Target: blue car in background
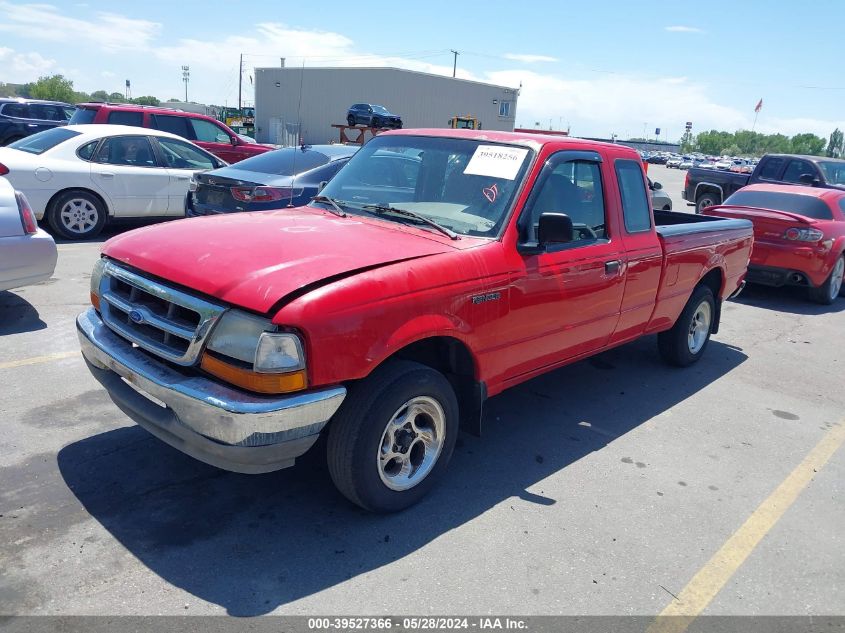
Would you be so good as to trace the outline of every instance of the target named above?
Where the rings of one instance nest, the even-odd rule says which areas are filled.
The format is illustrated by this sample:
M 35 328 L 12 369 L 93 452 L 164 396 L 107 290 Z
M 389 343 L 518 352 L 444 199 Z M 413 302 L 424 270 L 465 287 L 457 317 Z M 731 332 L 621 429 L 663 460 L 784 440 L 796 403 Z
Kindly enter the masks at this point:
M 352 105 L 347 112 L 347 122 L 349 126 L 354 126 L 360 124 L 375 128 L 382 128 L 401 129 L 403 125 L 401 117 L 390 112 L 383 105 L 361 103 Z
M 233 165 L 197 174 L 192 182 L 186 201 L 186 215 L 191 217 L 227 213 L 276 209 L 307 204 L 340 169 L 360 147 L 356 145 L 305 145 L 274 150 L 241 161 Z

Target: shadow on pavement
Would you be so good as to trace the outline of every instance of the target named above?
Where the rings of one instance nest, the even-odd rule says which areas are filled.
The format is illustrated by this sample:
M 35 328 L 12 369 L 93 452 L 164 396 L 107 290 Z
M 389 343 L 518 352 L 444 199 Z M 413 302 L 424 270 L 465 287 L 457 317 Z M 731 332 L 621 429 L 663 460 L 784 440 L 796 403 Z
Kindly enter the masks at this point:
M 292 469 L 254 477 L 224 472 L 198 462 L 157 441 L 137 426 L 108 431 L 66 446 L 58 453 L 58 466 L 66 484 L 88 512 L 130 552 L 164 580 L 237 616 L 256 616 L 402 559 L 450 530 L 456 529 L 500 503 L 553 505 L 558 501 L 527 489 L 694 394 L 739 366 L 747 357 L 740 350 L 713 340 L 703 361 L 683 371 L 662 365 L 652 336 L 538 378 L 488 401 L 483 439 L 462 435 L 444 482 L 416 507 L 392 516 L 371 515 L 352 506 L 335 491 L 320 457 L 308 457 Z
M 161 223 L 185 218 L 173 217 L 171 218 L 126 218 L 112 219 L 104 228 L 100 234 L 93 238 L 82 240 L 70 240 L 57 235 L 52 230 L 46 222 L 42 222 L 41 227 L 46 231 L 52 235 L 57 244 L 103 243 L 112 237 L 134 229 L 150 226 Z
M 46 328 L 47 324 L 41 319 L 36 308 L 24 298 L 12 292 L 6 291 L 0 291 L 0 336 L 41 330 Z
M 774 310 L 791 314 L 808 315 L 835 313 L 845 311 L 845 297 L 841 296 L 830 305 L 821 305 L 810 300 L 806 288 L 790 286 L 786 286 L 778 288 L 761 285 L 749 284 L 738 298 L 731 301 L 752 307 Z

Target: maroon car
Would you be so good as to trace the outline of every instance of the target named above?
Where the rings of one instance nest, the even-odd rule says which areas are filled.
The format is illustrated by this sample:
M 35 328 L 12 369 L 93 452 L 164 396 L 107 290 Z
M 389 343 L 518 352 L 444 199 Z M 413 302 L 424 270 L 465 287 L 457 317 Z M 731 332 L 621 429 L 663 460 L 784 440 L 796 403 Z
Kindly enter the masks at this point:
M 136 126 L 157 129 L 175 134 L 183 137 L 229 163 L 235 163 L 244 159 L 275 149 L 275 147 L 246 141 L 223 123 L 205 115 L 163 107 L 113 103 L 83 103 L 77 105 L 77 109 L 71 118 L 69 124 L 80 124 L 101 123 Z

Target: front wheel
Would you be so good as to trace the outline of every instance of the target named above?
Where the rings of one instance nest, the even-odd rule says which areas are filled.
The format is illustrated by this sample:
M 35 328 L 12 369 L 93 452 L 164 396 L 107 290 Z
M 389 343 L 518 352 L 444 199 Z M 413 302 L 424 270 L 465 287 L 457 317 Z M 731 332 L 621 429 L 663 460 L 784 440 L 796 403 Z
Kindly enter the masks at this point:
M 809 295 L 812 300 L 823 305 L 831 305 L 843 291 L 843 276 L 845 276 L 845 255 L 842 255 L 836 262 L 831 273 L 824 283 L 817 287 L 809 289 Z
M 693 364 L 701 357 L 709 341 L 715 312 L 715 300 L 712 290 L 707 286 L 701 285 L 696 288 L 675 324 L 670 330 L 658 334 L 658 346 L 662 357 L 670 364 L 681 367 L 685 367 Z
M 381 120 L 376 117 L 372 117 L 370 127 L 378 129 L 382 127 L 382 125 Z
M 67 191 L 54 200 L 47 212 L 48 223 L 56 234 L 67 239 L 90 239 L 99 234 L 105 225 L 107 213 L 104 205 L 97 197 L 86 191 Z
M 702 214 L 706 207 L 714 206 L 720 204 L 716 194 L 711 192 L 707 192 L 699 195 L 696 201 L 696 214 Z
M 347 120 L 348 126 L 353 127 L 356 125 L 356 120 L 354 116 L 350 115 L 347 118 Z
M 368 510 L 376 512 L 395 512 L 415 504 L 431 489 L 444 472 L 451 458 L 458 432 L 458 403 L 451 385 L 442 374 L 424 365 L 407 361 L 391 361 L 353 387 L 331 424 L 328 435 L 327 449 L 329 472 L 338 490 L 352 502 Z

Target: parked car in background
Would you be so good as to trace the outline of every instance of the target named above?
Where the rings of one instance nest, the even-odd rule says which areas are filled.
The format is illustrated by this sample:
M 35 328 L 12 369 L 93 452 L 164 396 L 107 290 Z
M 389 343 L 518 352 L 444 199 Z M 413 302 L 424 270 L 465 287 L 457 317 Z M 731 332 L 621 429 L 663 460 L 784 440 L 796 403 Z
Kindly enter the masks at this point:
M 686 175 L 684 189 L 682 196 L 690 204 L 696 206 L 696 213 L 701 213 L 704 208 L 720 204 L 731 194 L 749 184 L 762 183 L 784 183 L 845 190 L 845 160 L 814 156 L 807 156 L 787 154 L 767 154 L 762 157 L 750 174 L 711 171 L 702 171 L 694 168 Z
M 667 168 L 672 168 L 679 169 L 680 165 L 684 158 L 677 156 L 673 156 L 667 160 L 666 165 Z
M 652 208 L 656 210 L 660 210 L 671 211 L 672 207 L 672 201 L 668 194 L 666 194 L 662 187 L 661 183 L 653 181 L 647 177 L 649 188 L 651 192 Z
M 233 165 L 196 175 L 190 187 L 191 191 L 186 198 L 186 215 L 190 217 L 223 213 L 276 209 L 288 206 L 302 206 L 311 200 L 360 147 L 356 145 L 314 145 L 279 149 L 250 158 Z
M 38 283 L 51 277 L 57 261 L 57 248 L 52 237 L 37 226 L 36 218 L 24 194 L 16 191 L 8 180 L 0 177 L 0 291 Z
M 684 170 L 692 168 L 694 163 L 692 157 L 683 157 L 679 165 L 679 169 L 683 169 Z
M 653 154 L 647 158 L 647 162 L 651 164 L 661 164 L 665 165 L 668 161 L 668 157 L 663 154 Z
M 774 286 L 792 285 L 807 287 L 810 299 L 822 304 L 830 304 L 842 293 L 845 268 L 845 191 L 789 185 L 755 184 L 743 188 L 729 196 L 723 205 L 707 208 L 707 215 L 750 220 L 754 226 L 754 243 L 746 279 L 750 282 Z
M 195 458 L 224 469 L 255 474 L 286 468 L 315 445 L 327 451 L 328 472 L 341 493 L 358 506 L 377 512 L 398 511 L 419 501 L 446 472 L 460 428 L 479 434 L 484 400 L 541 374 L 649 334 L 657 334 L 658 349 L 669 364 L 688 367 L 704 357 L 711 333 L 718 331 L 723 302 L 742 287 L 753 236 L 750 222 L 651 209 L 641 156 L 621 145 L 522 133 L 445 129 L 382 132 L 362 147 L 308 206 L 287 210 L 200 218 L 125 233 L 107 242 L 91 274 L 92 306 L 77 317 L 77 331 L 88 368 L 123 412 L 161 440 Z M 419 177 L 397 187 L 387 163 L 405 155 L 420 161 Z M 540 430 L 535 445 L 548 445 Z
M 124 125 L 149 128 L 171 133 L 186 139 L 228 163 L 232 163 L 270 151 L 277 147 L 245 140 L 223 123 L 209 116 L 160 106 L 143 106 L 131 104 L 91 103 L 80 103 L 70 120 L 70 124 L 105 124 Z
M 732 163 L 731 159 L 724 158 L 717 160 L 714 164 L 714 169 L 721 171 L 725 171 L 730 169 Z
M 117 125 L 90 124 L 59 127 L 27 137 L 0 149 L 0 175 L 5 176 L 16 189 L 25 193 L 38 219 L 46 218 L 55 233 L 68 239 L 89 239 L 99 233 L 109 218 L 132 217 L 176 217 L 184 215 L 185 199 L 192 176 L 199 171 L 218 168 L 225 165 L 219 158 L 175 135 L 155 130 Z
M 383 106 L 379 105 L 362 103 L 353 105 L 348 109 L 347 116 L 347 121 L 348 125 L 353 126 L 360 124 L 375 128 L 384 128 L 401 129 L 403 125 L 400 116 L 392 114 Z
M 38 132 L 67 124 L 74 110 L 74 106 L 62 102 L 15 98 L 0 98 L 0 145 L 6 145 L 22 138 Z

